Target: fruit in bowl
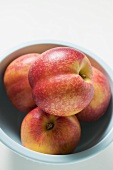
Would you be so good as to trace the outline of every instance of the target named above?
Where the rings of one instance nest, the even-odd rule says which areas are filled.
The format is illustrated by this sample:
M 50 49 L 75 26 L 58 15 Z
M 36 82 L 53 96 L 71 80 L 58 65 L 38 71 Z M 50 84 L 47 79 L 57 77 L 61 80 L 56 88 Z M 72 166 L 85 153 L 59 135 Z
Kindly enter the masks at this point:
M 21 129 L 21 137 L 22 145 L 32 150 L 43 153 L 50 154 L 67 154 L 72 153 L 77 146 L 80 140 L 81 134 L 81 128 L 78 120 L 75 115 L 72 116 L 62 117 L 51 115 L 43 111 L 38 107 L 28 113 L 24 118 L 22 122 Z
M 111 96 L 111 91 L 109 83 L 107 79 L 103 73 L 94 67 L 92 67 L 93 71 L 93 76 L 92 80 L 94 85 L 94 96 L 91 102 L 90 103 L 87 107 L 77 114 L 77 116 L 79 120 L 88 122 L 95 121 L 102 117 L 105 113 L 107 109 L 110 102 Z
M 50 114 L 60 116 L 66 116 L 73 115 L 81 111 L 82 110 L 89 104 L 93 97 L 94 93 L 94 89 L 92 81 L 92 68 L 91 64 L 89 60 L 84 53 L 81 52 L 72 48 L 66 47 L 56 47 L 58 48 L 53 48 L 46 51 L 41 54 L 39 58 L 34 62 L 30 68 L 29 75 L 29 80 L 32 90 L 33 98 L 36 104 L 44 111 Z
M 19 135 L 21 123 L 25 114 L 20 114 L 20 112 L 14 109 L 12 105 L 10 103 L 5 91 L 3 79 L 4 73 L 8 64 L 13 60 L 19 56 L 22 55 L 30 53 L 42 53 L 46 51 L 47 50 L 57 47 L 67 47 L 79 50 L 87 56 L 91 63 L 91 65 L 97 68 L 104 73 L 110 84 L 112 97 L 113 97 L 112 80 L 113 82 L 113 73 L 111 69 L 97 56 L 93 54 L 89 51 L 73 44 L 66 43 L 62 42 L 40 41 L 42 42 L 38 41 L 37 42 L 24 44 L 9 51 L 3 55 L 2 54 L 2 59 L 0 65 L 0 86 L 1 84 L 0 93 L 0 114 L 1 124 L 0 133 L 1 141 L 7 146 L 18 154 L 24 157 L 33 161 L 45 163 L 64 164 L 82 162 L 80 161 L 85 160 L 93 156 L 102 151 L 113 141 L 113 111 L 112 107 L 113 103 L 113 100 L 111 100 L 106 112 L 102 118 L 97 121 L 85 123 L 84 122 L 80 122 L 81 127 L 81 131 L 82 131 L 80 140 L 74 151 L 72 152 L 73 154 L 62 155 L 42 154 L 44 153 L 35 152 L 22 146 L 20 135 Z M 50 116 L 56 116 L 51 114 Z M 65 118 L 64 115 L 63 118 Z M 6 114 L 9 113 L 11 114 Z M 76 115 L 77 116 L 78 112 Z M 20 119 L 17 118 L 19 117 Z
M 5 72 L 4 78 L 4 82 L 6 89 L 7 93 L 15 106 L 20 110 L 29 112 L 25 117 L 22 122 L 21 129 L 21 137 L 22 145 L 32 150 L 43 153 L 50 154 L 67 154 L 72 153 L 77 146 L 80 140 L 81 134 L 81 128 L 80 124 L 78 120 L 83 120 L 92 121 L 100 118 L 107 108 L 110 100 L 110 89 L 109 84 L 107 80 L 103 74 L 97 69 L 92 66 L 89 60 L 84 53 L 69 47 L 56 47 L 48 50 L 40 54 L 39 58 L 37 54 L 33 53 L 24 55 L 16 59 L 10 63 Z M 33 102 L 34 107 L 39 106 L 33 110 L 32 104 Z M 90 109 L 92 105 L 95 109 Z
M 15 107 L 17 109 L 23 112 L 27 112 L 29 111 L 36 106 L 35 102 L 33 101 L 31 89 L 30 84 L 29 86 L 28 75 L 29 69 L 31 65 L 39 56 L 39 54 L 37 53 L 29 53 L 31 54 L 26 54 L 19 57 L 14 60 L 10 63 L 6 69 L 5 73 L 4 74 L 4 83 L 6 90 L 8 96 L 11 102 Z

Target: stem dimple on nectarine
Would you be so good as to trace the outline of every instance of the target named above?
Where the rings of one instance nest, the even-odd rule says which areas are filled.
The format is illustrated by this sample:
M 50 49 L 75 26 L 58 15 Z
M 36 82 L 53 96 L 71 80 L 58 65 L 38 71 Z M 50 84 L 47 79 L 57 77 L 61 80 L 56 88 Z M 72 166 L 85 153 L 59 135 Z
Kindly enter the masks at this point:
M 54 126 L 54 123 L 53 122 L 49 122 L 48 124 L 47 122 L 46 128 L 47 130 L 51 130 Z
M 79 74 L 84 80 L 86 77 L 86 75 L 84 74 Z

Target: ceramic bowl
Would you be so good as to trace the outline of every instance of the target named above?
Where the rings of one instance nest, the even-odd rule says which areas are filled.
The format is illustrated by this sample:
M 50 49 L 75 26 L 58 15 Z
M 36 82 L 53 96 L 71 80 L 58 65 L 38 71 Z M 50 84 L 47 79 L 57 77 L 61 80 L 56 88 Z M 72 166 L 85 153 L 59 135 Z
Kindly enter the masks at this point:
M 94 156 L 104 150 L 113 140 L 113 100 L 112 101 L 113 95 L 113 72 L 105 62 L 100 58 L 94 54 L 87 50 L 76 45 L 64 42 L 54 41 L 38 41 L 36 42 L 29 42 L 14 48 L 8 51 L 3 55 L 0 58 L 1 62 L 0 63 L 0 127 L 1 125 L 0 133 L 0 137 L 2 142 L 9 148 L 20 155 L 24 157 L 33 161 L 45 163 L 58 164 L 66 164 L 79 162 Z M 74 48 L 79 50 L 86 54 L 91 62 L 91 64 L 97 68 L 102 71 L 107 78 L 110 84 L 112 92 L 112 97 L 108 108 L 105 114 L 102 118 L 95 122 L 89 123 L 81 123 L 82 133 L 81 139 L 77 147 L 73 153 L 72 154 L 64 155 L 54 155 L 39 153 L 26 148 L 21 145 L 20 134 L 20 129 L 21 123 L 25 114 L 21 113 L 13 107 L 8 98 L 5 91 L 3 80 L 4 72 L 9 63 L 13 60 L 21 55 L 29 53 L 36 52 L 41 53 L 51 48 L 57 47 L 60 46 L 66 46 Z

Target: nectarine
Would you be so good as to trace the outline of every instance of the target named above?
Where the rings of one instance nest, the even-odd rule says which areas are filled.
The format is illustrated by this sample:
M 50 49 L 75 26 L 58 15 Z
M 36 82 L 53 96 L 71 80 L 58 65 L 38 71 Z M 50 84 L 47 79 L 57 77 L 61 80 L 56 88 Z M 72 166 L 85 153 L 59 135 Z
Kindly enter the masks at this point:
M 109 83 L 107 79 L 103 73 L 99 70 L 94 67 L 92 67 L 93 69 L 93 76 L 92 80 L 94 84 L 94 96 L 92 100 L 88 106 L 79 113 L 77 115 L 78 119 L 82 121 L 86 121 L 88 122 L 95 121 L 102 117 L 105 113 L 108 107 L 110 100 L 111 96 L 111 92 Z
M 79 51 L 75 49 L 67 47 L 58 47 L 46 51 L 41 54 L 39 58 L 37 58 L 37 59 L 31 67 L 29 73 L 29 81 L 32 88 L 33 98 L 36 104 L 44 111 L 50 114 L 56 115 L 59 116 L 66 116 L 73 115 L 81 111 L 82 110 L 89 104 L 93 97 L 94 93 L 94 89 L 92 81 L 92 69 L 91 64 L 89 60 L 86 56 L 86 55 Z
M 11 62 L 6 69 L 5 73 L 4 74 L 4 83 L 7 94 L 10 100 L 14 107 L 23 112 L 27 112 L 29 111 L 36 106 L 34 101 L 33 100 L 32 95 L 31 88 L 29 84 L 28 77 L 28 72 L 31 65 L 39 56 L 39 54 L 35 53 L 30 53 L 32 54 L 27 54 L 20 56 Z
M 25 147 L 38 152 L 49 154 L 67 154 L 72 153 L 77 146 L 79 142 L 81 135 L 81 129 L 80 124 L 78 120 L 75 115 L 72 116 L 60 117 L 52 115 L 49 114 L 43 111 L 38 107 L 28 113 L 24 118 L 22 122 L 21 129 L 21 137 L 22 145 L 25 146 Z

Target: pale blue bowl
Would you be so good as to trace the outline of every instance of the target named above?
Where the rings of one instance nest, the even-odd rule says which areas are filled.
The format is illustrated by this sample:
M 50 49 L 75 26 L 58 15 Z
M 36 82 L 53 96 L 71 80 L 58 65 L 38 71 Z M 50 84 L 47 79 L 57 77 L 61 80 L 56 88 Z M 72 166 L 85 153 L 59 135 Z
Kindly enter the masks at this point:
M 113 72 L 105 62 L 97 56 L 89 51 L 76 45 L 64 42 L 56 41 L 37 41 L 35 42 L 30 42 L 19 46 L 10 50 L 3 55 L 0 59 L 1 59 L 0 66 L 0 127 L 1 125 L 0 132 L 0 137 L 2 142 L 9 148 L 18 154 L 30 160 L 39 162 L 55 164 L 66 164 L 79 162 L 94 156 L 104 150 L 113 140 L 113 100 L 112 101 L 113 95 Z M 82 131 L 82 136 L 79 144 L 75 151 L 71 154 L 67 155 L 54 155 L 44 154 L 33 151 L 26 148 L 21 145 L 20 134 L 20 128 L 21 122 L 23 118 L 25 115 L 16 110 L 12 105 L 9 100 L 7 96 L 4 88 L 3 79 L 4 72 L 6 68 L 9 63 L 20 55 L 32 52 L 36 52 L 40 53 L 46 50 L 54 47 L 58 47 L 59 46 L 68 46 L 79 50 L 85 53 L 89 58 L 93 66 L 97 67 L 99 69 L 105 74 L 108 79 L 111 86 L 112 96 L 111 101 L 106 113 L 102 118 L 95 122 L 91 123 L 82 123 L 81 126 L 83 130 Z

